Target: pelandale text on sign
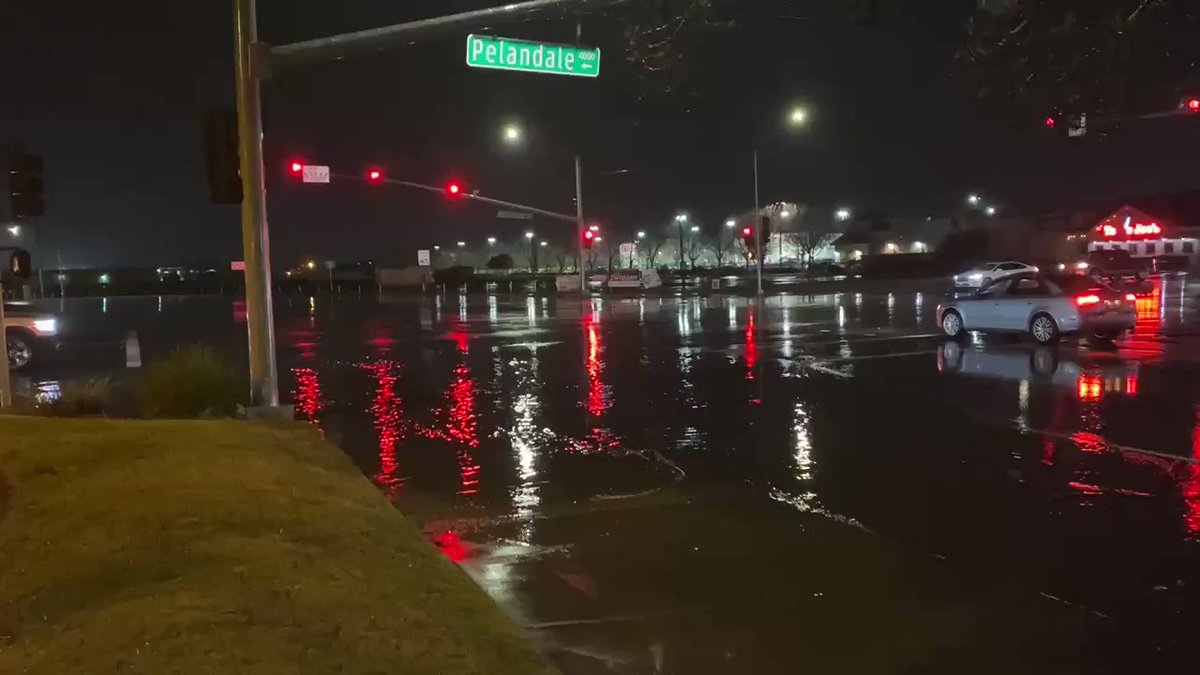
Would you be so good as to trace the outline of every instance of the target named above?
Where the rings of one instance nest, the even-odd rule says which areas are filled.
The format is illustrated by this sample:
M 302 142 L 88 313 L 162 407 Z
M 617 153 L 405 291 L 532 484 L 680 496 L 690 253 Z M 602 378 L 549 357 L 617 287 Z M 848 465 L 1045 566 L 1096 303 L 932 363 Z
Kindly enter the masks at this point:
M 534 42 L 489 36 L 469 35 L 467 41 L 467 65 L 473 67 L 586 77 L 598 77 L 600 65 L 600 49 Z

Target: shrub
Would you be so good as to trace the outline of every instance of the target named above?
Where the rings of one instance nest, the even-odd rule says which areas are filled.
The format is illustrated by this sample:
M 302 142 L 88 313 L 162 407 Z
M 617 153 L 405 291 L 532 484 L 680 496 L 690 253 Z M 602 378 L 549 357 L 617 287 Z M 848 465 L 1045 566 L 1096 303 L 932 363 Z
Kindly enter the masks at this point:
M 210 347 L 203 345 L 194 345 L 177 349 L 167 357 L 151 364 L 147 370 L 141 389 L 142 412 L 147 417 L 174 418 L 218 417 L 231 417 L 237 414 L 239 404 L 243 403 L 249 387 L 230 362 Z

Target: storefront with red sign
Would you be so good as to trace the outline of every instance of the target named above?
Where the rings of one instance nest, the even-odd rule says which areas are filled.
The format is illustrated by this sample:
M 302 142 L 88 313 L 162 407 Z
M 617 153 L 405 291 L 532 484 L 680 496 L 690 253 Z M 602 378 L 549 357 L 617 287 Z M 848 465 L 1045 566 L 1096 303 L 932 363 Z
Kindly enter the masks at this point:
M 1131 206 L 1125 206 L 1099 222 L 1093 229 L 1089 237 L 1088 251 L 1121 249 L 1128 251 L 1133 257 L 1156 258 L 1165 256 L 1187 258 L 1190 264 L 1196 264 L 1200 253 L 1200 240 L 1194 228 L 1182 228 L 1167 220 L 1156 218 Z

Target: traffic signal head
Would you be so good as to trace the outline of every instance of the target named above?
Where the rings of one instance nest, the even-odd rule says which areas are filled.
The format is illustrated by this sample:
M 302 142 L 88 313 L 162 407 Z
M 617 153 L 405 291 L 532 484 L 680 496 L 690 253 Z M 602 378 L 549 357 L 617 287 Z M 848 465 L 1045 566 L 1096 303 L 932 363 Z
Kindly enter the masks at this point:
M 8 269 L 9 274 L 13 277 L 22 279 L 27 278 L 31 275 L 32 269 L 30 253 L 26 250 L 17 248 L 10 251 Z
M 382 171 L 376 167 L 368 170 L 366 175 L 368 182 L 375 184 L 382 183 L 384 178 Z
M 210 192 L 210 201 L 219 204 L 241 204 L 243 196 L 240 169 L 239 139 L 236 112 L 228 109 L 216 109 L 208 112 L 205 118 L 206 165 Z
M 754 238 L 754 230 L 752 226 L 747 225 L 742 228 L 741 235 L 744 241 L 748 242 L 752 242 Z
M 10 216 L 16 218 L 25 218 L 42 216 L 45 212 L 43 170 L 43 163 L 40 155 L 27 155 L 20 146 L 9 146 L 6 151 L 4 158 Z
M 597 237 L 596 231 L 590 229 L 586 229 L 583 234 L 583 247 L 586 249 L 590 249 L 593 247 Z
M 1047 116 L 1044 120 L 1044 125 L 1049 129 L 1053 129 L 1056 127 L 1057 121 L 1054 116 Z
M 1184 102 L 1184 106 L 1189 112 L 1196 113 L 1200 113 L 1200 97 L 1189 97 Z
M 303 174 L 304 165 L 301 161 L 297 160 L 293 160 L 289 163 L 288 167 L 290 174 L 295 177 L 301 177 Z

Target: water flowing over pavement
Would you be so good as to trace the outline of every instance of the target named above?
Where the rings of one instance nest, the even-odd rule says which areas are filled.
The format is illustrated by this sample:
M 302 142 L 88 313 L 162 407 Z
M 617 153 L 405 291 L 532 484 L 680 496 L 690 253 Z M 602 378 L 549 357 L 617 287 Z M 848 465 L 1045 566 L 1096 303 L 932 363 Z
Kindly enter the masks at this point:
M 1200 288 L 1172 275 L 1138 298 L 1138 333 L 1110 348 L 1071 339 L 1050 350 L 1000 336 L 947 344 L 934 326 L 935 294 L 882 292 L 768 297 L 552 298 L 507 294 L 426 297 L 280 299 L 278 336 L 285 398 L 349 454 L 391 500 L 424 523 L 430 539 L 530 630 L 568 673 L 869 672 L 1150 672 L 1186 666 L 1200 606 Z M 189 335 L 222 341 L 235 353 L 244 331 L 227 301 L 195 298 L 164 309 L 151 299 L 111 301 L 124 322 L 138 325 L 150 350 Z M 67 311 L 80 322 L 98 320 L 96 302 Z M 25 386 L 51 392 L 53 379 L 31 378 Z

